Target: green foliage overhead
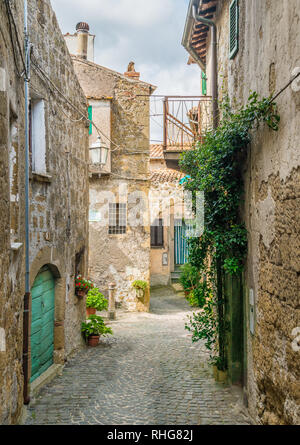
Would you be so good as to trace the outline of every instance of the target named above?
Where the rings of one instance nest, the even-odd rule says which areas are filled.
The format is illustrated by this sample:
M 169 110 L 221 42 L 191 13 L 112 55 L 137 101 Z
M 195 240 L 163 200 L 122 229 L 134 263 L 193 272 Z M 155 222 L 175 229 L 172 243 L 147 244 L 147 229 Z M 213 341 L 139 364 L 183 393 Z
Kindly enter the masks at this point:
M 192 242 L 190 258 L 191 264 L 199 268 L 203 266 L 208 250 L 214 249 L 216 255 L 224 260 L 229 254 L 234 261 L 226 264 L 226 271 L 231 272 L 237 272 L 242 269 L 247 245 L 247 233 L 244 225 L 240 220 L 240 214 L 239 210 L 244 196 L 244 188 L 241 164 L 248 145 L 251 141 L 251 130 L 263 120 L 273 130 L 277 131 L 280 118 L 277 113 L 275 103 L 270 102 L 269 98 L 258 99 L 257 93 L 253 92 L 250 96 L 246 105 L 234 113 L 231 111 L 229 102 L 227 98 L 221 106 L 223 113 L 223 118 L 218 128 L 207 132 L 202 144 L 198 143 L 194 150 L 185 152 L 180 162 L 182 169 L 191 176 L 191 180 L 185 183 L 185 188 L 193 192 L 203 191 L 205 195 L 205 231 L 200 241 Z
M 87 295 L 86 302 L 86 307 L 89 308 L 94 308 L 99 311 L 106 310 L 107 310 L 108 305 L 108 301 L 105 297 L 99 290 L 98 288 L 94 288 L 89 290 Z
M 81 331 L 85 337 L 86 338 L 87 338 L 92 335 L 96 335 L 105 336 L 112 334 L 113 334 L 112 330 L 110 327 L 106 326 L 102 317 L 95 315 L 90 315 L 86 322 L 82 323 Z

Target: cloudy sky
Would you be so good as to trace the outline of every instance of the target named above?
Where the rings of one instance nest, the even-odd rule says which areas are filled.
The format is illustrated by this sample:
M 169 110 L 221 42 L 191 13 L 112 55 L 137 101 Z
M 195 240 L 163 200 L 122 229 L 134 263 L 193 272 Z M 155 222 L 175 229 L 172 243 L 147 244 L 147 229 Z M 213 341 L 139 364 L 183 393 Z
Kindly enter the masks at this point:
M 61 29 L 63 33 L 74 33 L 76 24 L 80 21 L 84 21 L 89 24 L 91 33 L 96 35 L 95 44 L 95 62 L 99 64 L 123 73 L 127 68 L 128 63 L 133 60 L 137 71 L 141 72 L 141 80 L 154 84 L 158 87 L 154 94 L 161 95 L 200 95 L 200 71 L 197 65 L 187 65 L 188 55 L 181 45 L 181 42 L 189 0 L 50 0 L 56 13 Z M 154 122 L 160 122 L 160 118 L 152 117 L 152 138 L 161 139 L 161 127 Z M 156 105 L 152 104 L 152 115 L 159 112 L 159 103 L 157 98 Z

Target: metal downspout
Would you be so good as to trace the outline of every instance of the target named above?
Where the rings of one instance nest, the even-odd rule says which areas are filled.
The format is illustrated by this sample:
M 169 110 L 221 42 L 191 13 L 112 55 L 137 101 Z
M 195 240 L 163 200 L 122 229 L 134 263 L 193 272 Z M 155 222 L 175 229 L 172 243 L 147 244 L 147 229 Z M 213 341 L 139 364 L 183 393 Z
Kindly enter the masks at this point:
M 30 71 L 30 50 L 31 46 L 29 42 L 28 29 L 28 19 L 27 0 L 24 0 L 24 26 L 25 48 L 25 54 L 26 72 L 24 76 L 25 86 L 25 291 L 24 302 L 23 325 L 23 364 L 24 386 L 23 392 L 24 404 L 29 404 L 30 400 L 29 391 L 29 322 L 30 298 L 30 276 L 29 253 L 29 204 L 30 206 L 29 197 L 29 93 Z
M 197 13 L 197 9 L 194 4 L 192 7 L 192 13 L 195 20 L 206 25 L 210 27 L 212 32 L 211 36 L 212 56 L 212 89 L 213 111 L 213 125 L 216 129 L 218 125 L 218 102 L 217 79 L 217 29 L 216 25 L 213 21 L 203 17 Z

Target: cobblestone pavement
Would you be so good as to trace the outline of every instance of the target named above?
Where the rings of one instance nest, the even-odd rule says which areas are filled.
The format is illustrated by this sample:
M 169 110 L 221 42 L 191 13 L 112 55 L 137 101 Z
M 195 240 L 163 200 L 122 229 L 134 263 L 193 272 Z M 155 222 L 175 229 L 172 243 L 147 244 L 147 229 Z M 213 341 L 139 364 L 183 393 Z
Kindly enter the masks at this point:
M 187 317 L 191 310 L 183 297 L 175 294 L 167 287 L 156 291 L 151 297 L 151 313 L 143 314 L 118 313 L 118 320 L 112 323 L 115 336 L 103 340 L 98 347 L 85 349 L 68 362 L 61 376 L 55 378 L 30 405 L 26 424 L 47 424 L 162 425 L 245 424 L 250 423 L 241 405 L 241 391 L 237 388 L 232 388 L 214 382 L 211 369 L 207 364 L 208 357 L 202 343 L 192 344 L 190 335 L 184 328 Z

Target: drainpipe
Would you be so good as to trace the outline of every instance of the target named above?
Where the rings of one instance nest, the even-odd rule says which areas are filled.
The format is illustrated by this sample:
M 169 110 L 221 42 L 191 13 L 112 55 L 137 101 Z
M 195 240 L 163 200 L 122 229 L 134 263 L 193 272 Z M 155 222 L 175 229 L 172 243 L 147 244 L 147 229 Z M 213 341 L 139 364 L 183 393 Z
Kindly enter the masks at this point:
M 213 127 L 217 129 L 218 123 L 218 103 L 217 80 L 217 29 L 216 25 L 213 21 L 203 17 L 197 13 L 197 9 L 194 4 L 192 8 L 193 17 L 195 20 L 208 26 L 211 28 L 211 40 L 212 62 L 212 89 L 213 111 Z
M 23 364 L 24 386 L 23 392 L 24 404 L 29 404 L 30 400 L 29 391 L 29 322 L 30 298 L 31 298 L 30 291 L 30 284 L 29 249 L 29 170 L 29 93 L 30 71 L 30 54 L 31 46 L 29 41 L 28 28 L 28 21 L 27 0 L 24 0 L 24 26 L 25 48 L 25 54 L 26 72 L 24 77 L 25 85 L 25 291 L 24 302 L 23 325 Z
M 199 6 L 199 0 L 191 0 L 186 24 L 183 37 L 182 44 L 196 62 L 205 73 L 206 71 L 206 66 L 197 53 L 191 45 L 191 39 L 193 28 L 193 23 L 194 21 L 202 23 L 207 26 L 211 27 L 211 40 L 212 62 L 212 90 L 213 112 L 213 127 L 217 129 L 218 123 L 218 103 L 217 80 L 217 29 L 216 25 L 213 21 L 203 17 L 197 13 L 197 3 Z M 200 0 L 200 8 L 201 6 L 203 0 Z

